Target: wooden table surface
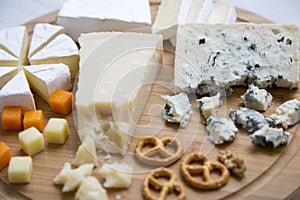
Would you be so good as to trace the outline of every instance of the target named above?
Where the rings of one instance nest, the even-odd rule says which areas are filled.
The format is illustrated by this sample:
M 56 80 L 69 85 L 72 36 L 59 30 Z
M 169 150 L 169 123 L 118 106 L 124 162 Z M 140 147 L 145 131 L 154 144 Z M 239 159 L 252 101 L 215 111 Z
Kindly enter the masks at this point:
M 267 148 L 256 147 L 251 142 L 246 134 L 240 130 L 236 139 L 233 143 L 214 147 L 213 145 L 206 140 L 205 128 L 201 117 L 200 116 L 197 103 L 193 102 L 193 117 L 187 128 L 180 130 L 177 125 L 163 124 L 164 125 L 158 136 L 162 136 L 167 135 L 179 137 L 184 144 L 186 152 L 198 151 L 202 151 L 208 154 L 211 159 L 216 160 L 216 156 L 219 149 L 224 149 L 229 148 L 238 153 L 244 158 L 248 168 L 245 179 L 239 180 L 232 177 L 225 187 L 215 191 L 201 191 L 193 189 L 189 186 L 180 178 L 184 184 L 187 191 L 187 199 L 258 199 L 296 199 L 300 198 L 300 192 L 297 190 L 300 185 L 300 172 L 299 168 L 300 162 L 300 137 L 298 133 L 298 125 L 287 130 L 291 132 L 292 138 L 287 146 L 275 150 Z M 70 128 L 70 136 L 66 144 L 62 146 L 52 145 L 47 145 L 46 150 L 39 154 L 33 157 L 34 167 L 33 175 L 30 184 L 12 185 L 8 184 L 7 177 L 7 168 L 0 173 L 1 182 L 0 187 L 0 199 L 40 199 L 44 198 L 53 199 L 73 199 L 74 193 L 62 194 L 60 186 L 56 186 L 52 184 L 53 177 L 59 172 L 64 162 L 70 162 L 73 158 L 80 142 L 74 125 L 72 113 L 67 118 Z M 139 124 L 142 125 L 148 124 L 151 118 L 154 128 L 161 126 L 161 109 L 164 103 L 164 101 L 158 97 L 162 94 L 172 94 L 170 91 L 158 84 L 157 83 L 154 87 Z M 122 199 L 142 199 L 142 194 L 140 186 L 145 173 L 133 174 L 133 182 L 130 188 L 126 190 L 108 190 L 110 199 L 114 199 L 116 195 L 121 195 Z M 300 89 L 291 91 L 284 89 L 275 88 L 270 90 L 274 98 L 271 106 L 265 114 L 268 115 L 274 111 L 276 107 L 285 101 L 294 98 L 300 99 Z M 175 51 L 167 43 L 165 48 L 171 51 L 164 51 L 164 63 L 157 80 L 169 83 L 173 81 L 173 65 L 174 55 L 170 52 Z M 239 96 L 244 93 L 246 88 L 240 87 L 236 87 L 233 94 L 227 99 L 225 105 L 221 107 L 221 113 L 227 116 L 230 108 L 238 108 L 242 102 Z M 14 155 L 24 155 L 19 146 L 17 140 L 17 132 L 7 132 L 1 131 L 0 135 L 0 139 L 6 142 L 10 145 Z M 269 21 L 248 11 L 237 8 L 238 18 L 239 21 L 260 23 L 269 23 Z M 54 23 L 58 11 L 55 11 L 26 24 L 30 35 L 32 32 L 34 25 L 39 22 L 43 22 Z M 38 95 L 35 95 L 37 107 L 43 110 L 45 115 L 45 123 L 52 117 L 63 117 L 50 111 L 48 104 L 41 99 Z M 151 9 L 153 20 L 159 4 L 160 0 L 151 0 Z M 125 159 L 132 164 L 135 168 L 139 170 L 143 169 L 140 164 L 133 159 L 125 155 Z M 136 136 L 149 134 L 149 129 L 142 126 L 136 130 Z M 138 138 L 134 137 L 129 148 L 132 152 Z M 179 174 L 178 162 L 169 167 Z M 95 176 L 99 177 L 96 172 Z

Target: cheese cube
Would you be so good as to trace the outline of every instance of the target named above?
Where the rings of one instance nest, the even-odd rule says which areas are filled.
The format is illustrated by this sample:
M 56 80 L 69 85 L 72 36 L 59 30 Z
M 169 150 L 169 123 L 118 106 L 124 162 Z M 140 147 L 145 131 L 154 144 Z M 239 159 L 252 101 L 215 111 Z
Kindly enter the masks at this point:
M 72 111 L 73 103 L 73 94 L 70 92 L 62 90 L 57 90 L 53 93 L 52 93 L 49 99 L 50 107 L 52 111 L 60 114 L 67 115 Z
M 29 127 L 34 127 L 38 129 L 39 131 L 43 131 L 44 127 L 44 116 L 42 110 L 37 110 L 35 111 L 28 111 L 24 113 L 24 120 L 23 118 L 24 129 L 31 128 Z
M 20 157 L 22 156 L 17 156 L 11 158 L 8 169 L 8 178 L 10 183 L 29 183 L 30 181 L 33 167 L 32 163 L 32 159 L 30 156 L 26 156 Z
M 9 163 L 12 156 L 12 153 L 8 145 L 4 142 L 1 142 L 0 140 L 0 171 L 6 167 Z
M 2 112 L 2 129 L 7 131 L 10 130 L 21 130 L 22 126 L 22 116 L 23 118 L 22 111 L 22 107 L 14 106 L 4 106 Z
M 55 118 L 51 118 L 48 122 L 46 126 L 44 131 L 46 135 L 48 143 L 63 144 L 64 144 L 67 138 L 69 133 L 69 129 L 68 124 L 66 119 Z
M 40 152 L 45 148 L 43 135 L 34 127 L 32 127 L 30 128 L 25 130 L 19 133 L 19 142 L 23 151 L 28 155 L 32 156 Z

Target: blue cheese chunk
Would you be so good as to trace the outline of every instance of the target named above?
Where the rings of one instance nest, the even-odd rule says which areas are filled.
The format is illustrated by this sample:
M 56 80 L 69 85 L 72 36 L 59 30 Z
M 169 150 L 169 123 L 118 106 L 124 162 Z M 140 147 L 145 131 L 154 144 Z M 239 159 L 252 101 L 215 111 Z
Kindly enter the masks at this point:
M 187 94 L 185 93 L 179 93 L 179 94 L 172 96 L 164 95 L 166 96 L 161 96 L 166 102 L 163 113 L 163 117 L 166 121 L 176 123 L 180 123 L 180 127 L 183 128 L 187 125 L 190 119 L 190 116 L 192 112 L 191 109 L 191 105 Z
M 201 24 L 189 24 L 178 27 L 176 54 L 175 55 L 175 70 L 174 74 L 175 84 L 175 92 L 184 91 L 191 91 L 198 92 L 198 87 L 205 85 L 213 85 L 220 88 L 227 88 L 233 85 L 245 85 L 253 83 L 261 88 L 265 88 L 275 85 L 279 87 L 294 88 L 298 87 L 299 77 L 299 28 L 295 25 L 263 24 L 242 23 L 230 24 Z M 199 92 L 205 92 L 201 87 Z
M 211 116 L 214 116 L 216 112 L 216 111 L 222 104 L 222 100 L 220 98 L 220 93 L 217 94 L 217 95 L 209 97 L 204 97 L 198 100 L 196 100 L 200 102 L 200 107 L 201 113 L 202 113 L 204 118 L 206 119 Z
M 230 142 L 234 140 L 235 138 L 235 133 L 239 131 L 238 130 L 234 124 L 232 120 L 226 118 L 220 117 L 216 117 L 212 116 L 208 118 L 207 123 L 208 123 L 206 128 L 207 134 L 208 132 L 208 137 L 211 142 L 215 144 L 222 144 L 226 142 Z
M 266 111 L 272 100 L 272 95 L 264 89 L 260 89 L 256 86 L 252 84 L 251 84 L 245 94 L 244 93 L 241 97 L 243 100 L 246 107 L 249 108 L 261 111 Z
M 300 118 L 300 102 L 298 99 L 294 99 L 294 100 L 287 101 L 279 106 L 276 110 L 274 114 L 272 114 L 269 118 L 270 121 L 274 121 L 273 122 L 275 126 L 279 124 L 280 124 L 285 128 L 286 128 L 291 125 L 294 125 L 299 122 Z
M 261 128 L 264 126 L 269 126 L 269 124 L 268 122 L 262 114 L 255 110 L 242 107 L 237 110 L 232 110 L 230 111 L 230 115 L 233 121 L 237 124 L 243 125 L 242 126 L 242 128 L 248 133 L 252 133 Z
M 288 132 L 284 132 L 282 128 L 272 128 L 267 126 L 263 126 L 262 128 L 258 130 L 253 134 L 250 137 L 253 143 L 262 146 L 270 146 L 274 148 L 281 147 L 279 146 L 286 145 L 289 139 L 290 134 Z

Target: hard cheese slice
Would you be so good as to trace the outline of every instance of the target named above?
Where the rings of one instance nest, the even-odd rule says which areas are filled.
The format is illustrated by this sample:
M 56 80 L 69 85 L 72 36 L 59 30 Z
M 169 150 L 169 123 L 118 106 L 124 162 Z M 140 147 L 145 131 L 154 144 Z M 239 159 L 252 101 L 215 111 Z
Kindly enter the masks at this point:
M 147 0 L 132 0 L 128 1 L 120 0 L 91 0 L 87 1 L 77 0 L 68 0 L 63 6 L 60 11 L 58 15 L 57 24 L 64 26 L 66 33 L 72 37 L 76 42 L 81 33 L 97 32 L 110 31 L 124 31 L 147 32 L 151 32 L 151 17 L 149 1 Z
M 79 60 L 78 53 L 78 49 L 76 45 L 72 39 L 68 36 L 64 34 L 63 34 L 58 35 L 58 36 L 42 49 L 32 56 L 29 60 L 32 65 L 47 64 L 63 63 L 69 66 L 70 71 L 71 73 L 71 77 L 74 78 L 76 77 L 78 70 L 78 64 Z
M 33 55 L 43 48 L 50 42 L 58 35 L 64 33 L 64 28 L 61 26 L 53 25 L 45 23 L 38 23 L 40 24 L 36 24 L 33 31 L 32 38 L 30 43 L 30 47 L 28 53 L 28 58 L 32 57 Z
M 5 85 L 3 87 L 0 91 L 0 112 L 4 106 L 21 106 L 23 111 L 24 112 L 32 110 L 35 110 L 35 104 L 33 96 L 31 92 L 24 73 L 21 69 L 17 75 L 16 75 Z
M 34 91 L 36 91 L 44 100 L 48 102 L 48 100 L 51 94 L 57 90 L 67 90 L 67 91 L 71 89 L 71 78 L 68 66 L 65 66 L 67 65 L 60 63 L 62 64 L 48 64 L 40 65 L 24 66 L 26 76 L 30 85 Z
M 212 8 L 213 4 L 212 0 L 192 0 L 188 13 L 188 15 L 185 21 L 185 23 L 196 23 L 205 22 L 207 19 Z
M 80 54 L 81 55 L 78 88 L 76 95 L 76 103 L 78 122 L 77 127 L 82 142 L 86 135 L 91 135 L 95 142 L 96 148 L 101 149 L 109 153 L 120 153 L 126 151 L 130 137 L 134 132 L 138 121 L 141 115 L 159 71 L 162 60 L 162 37 L 158 35 L 131 33 L 108 32 L 106 33 L 94 33 L 83 35 L 78 39 L 81 47 Z
M 211 11 L 206 22 L 209 23 L 231 23 L 235 22 L 237 17 L 235 9 L 230 0 L 224 0 L 226 1 L 222 1 L 214 3 Z
M 15 57 L 19 60 L 18 65 L 23 65 L 27 63 L 27 55 L 29 43 L 27 31 L 25 26 L 20 26 L 16 27 L 12 27 L 6 28 L 0 30 L 0 49 L 5 51 L 9 54 Z
M 199 94 L 210 92 L 210 90 L 217 92 L 221 88 L 227 88 L 233 85 L 237 85 L 253 83 L 262 88 L 274 85 L 281 87 L 294 88 L 298 86 L 299 78 L 299 31 L 297 26 L 291 25 L 262 24 L 260 25 L 248 23 L 240 23 L 238 24 L 192 24 L 179 27 L 175 61 L 175 91 L 177 92 L 182 90 L 187 91 L 193 90 Z
M 18 71 L 16 70 L 19 68 L 15 67 L 0 67 L 0 89 L 15 75 L 16 75 Z

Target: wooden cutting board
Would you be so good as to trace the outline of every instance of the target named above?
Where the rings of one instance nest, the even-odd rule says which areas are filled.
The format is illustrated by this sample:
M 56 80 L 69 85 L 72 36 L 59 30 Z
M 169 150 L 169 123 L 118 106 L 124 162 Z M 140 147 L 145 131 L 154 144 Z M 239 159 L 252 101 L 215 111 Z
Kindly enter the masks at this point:
M 137 200 L 142 198 L 141 182 L 150 168 L 146 168 L 133 158 L 132 153 L 139 136 L 158 134 L 157 137 L 171 136 L 179 138 L 185 148 L 185 153 L 196 151 L 206 152 L 212 160 L 217 160 L 217 154 L 220 149 L 230 149 L 244 158 L 247 166 L 246 177 L 241 180 L 231 177 L 228 184 L 219 190 L 211 191 L 196 190 L 187 185 L 180 176 L 178 162 L 168 167 L 177 173 L 187 192 L 187 199 L 254 199 L 260 198 L 269 199 L 279 199 L 295 197 L 295 193 L 300 185 L 300 172 L 299 168 L 300 162 L 300 137 L 298 133 L 299 125 L 292 127 L 288 129 L 292 136 L 288 145 L 277 150 L 254 146 L 245 132 L 240 129 L 236 139 L 233 143 L 218 146 L 214 146 L 207 140 L 202 118 L 199 112 L 197 103 L 193 102 L 193 115 L 191 121 L 186 129 L 180 129 L 175 125 L 162 123 L 161 114 L 165 102 L 159 96 L 173 93 L 166 85 L 172 87 L 174 50 L 167 42 L 164 47 L 169 50 L 164 52 L 164 64 L 160 72 L 157 83 L 154 87 L 136 132 L 137 137 L 133 138 L 129 150 L 131 151 L 123 158 L 127 162 L 132 164 L 135 168 L 131 187 L 127 189 L 108 189 L 109 199 L 115 199 L 116 195 L 120 195 L 123 199 Z M 67 118 L 70 129 L 70 135 L 65 145 L 46 145 L 46 150 L 33 157 L 33 164 L 34 168 L 30 184 L 12 185 L 8 183 L 7 168 L 0 173 L 1 182 L 0 198 L 21 199 L 70 199 L 74 198 L 74 193 L 61 193 L 62 186 L 53 185 L 52 181 L 55 175 L 59 173 L 64 162 L 71 162 L 80 143 L 73 120 L 73 116 L 71 113 Z M 286 101 L 295 98 L 300 99 L 300 89 L 292 90 L 275 88 L 269 90 L 273 96 L 271 107 L 263 114 L 268 115 L 274 112 L 277 106 Z M 235 109 L 242 105 L 241 95 L 245 92 L 246 88 L 242 87 L 235 87 L 232 95 L 226 99 L 225 104 L 221 107 L 219 114 L 227 117 L 231 108 Z M 14 156 L 23 155 L 18 142 L 18 132 L 9 132 L 1 131 L 0 139 L 8 143 L 12 150 Z M 238 20 L 243 22 L 266 23 L 271 22 L 245 10 L 237 8 Z M 43 110 L 45 115 L 45 125 L 50 117 L 65 117 L 51 112 L 48 104 L 35 94 L 37 108 Z M 56 11 L 26 24 L 30 35 L 35 24 L 39 22 L 55 23 Z M 151 0 L 152 22 L 154 20 L 160 0 Z M 93 174 L 103 182 L 95 169 Z M 100 161 L 105 154 L 99 153 Z

